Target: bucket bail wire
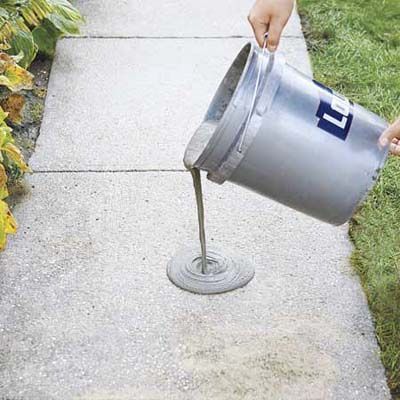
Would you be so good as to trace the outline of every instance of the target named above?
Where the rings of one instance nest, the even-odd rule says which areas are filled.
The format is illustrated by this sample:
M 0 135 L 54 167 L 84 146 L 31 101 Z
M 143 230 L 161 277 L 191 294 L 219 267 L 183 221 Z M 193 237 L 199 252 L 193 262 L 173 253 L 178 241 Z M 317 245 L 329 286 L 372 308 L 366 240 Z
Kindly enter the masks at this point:
M 262 49 L 261 57 L 258 58 L 259 65 L 257 75 L 256 82 L 253 95 L 251 102 L 250 108 L 243 131 L 240 138 L 238 146 L 238 152 L 242 154 L 242 149 L 244 140 L 247 132 L 254 109 L 258 93 L 261 75 L 262 71 L 264 68 L 264 64 L 265 56 L 267 49 L 268 31 L 264 35 L 264 39 Z M 267 65 L 267 69 L 271 65 L 269 69 L 273 69 L 272 68 L 274 61 L 274 57 L 275 53 L 273 51 L 269 56 L 269 62 Z M 267 76 L 268 71 L 264 72 Z

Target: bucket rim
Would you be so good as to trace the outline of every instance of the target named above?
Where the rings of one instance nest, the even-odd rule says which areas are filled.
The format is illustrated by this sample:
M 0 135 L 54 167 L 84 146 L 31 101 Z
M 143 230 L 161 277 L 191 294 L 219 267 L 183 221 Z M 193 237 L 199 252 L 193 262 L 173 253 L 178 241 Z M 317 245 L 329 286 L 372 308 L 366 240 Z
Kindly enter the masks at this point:
M 253 42 L 249 41 L 240 49 L 231 65 L 220 82 L 216 91 L 209 105 L 205 116 L 202 121 L 202 123 L 215 121 L 215 129 L 202 151 L 193 165 L 198 168 L 208 170 L 206 171 L 211 172 L 213 168 L 210 168 L 208 161 L 213 150 L 215 150 L 217 145 L 226 129 L 233 117 L 235 112 L 241 111 L 244 114 L 248 112 L 249 106 L 245 103 L 240 105 L 241 110 L 237 106 L 237 101 L 239 96 L 239 92 L 243 92 L 243 82 L 251 77 L 248 76 L 250 68 L 254 61 L 254 56 L 256 53 L 256 46 Z M 218 98 L 220 90 L 224 87 L 224 82 L 236 60 L 246 51 L 247 51 L 246 61 L 235 86 L 235 88 L 221 117 L 218 121 L 212 120 L 210 117 L 210 111 L 215 104 Z M 240 126 L 236 129 L 240 130 Z
M 209 157 L 211 152 L 215 148 L 227 126 L 232 119 L 235 111 L 238 111 L 238 107 L 235 106 L 235 103 L 243 92 L 243 84 L 246 79 L 250 79 L 249 74 L 251 65 L 253 65 L 254 57 L 256 53 L 256 45 L 252 42 L 247 42 L 240 50 L 232 64 L 236 61 L 245 50 L 248 49 L 246 62 L 243 68 L 238 81 L 227 106 L 221 118 L 216 125 L 215 130 L 209 141 L 208 141 L 206 146 L 200 155 L 197 161 L 200 167 L 204 165 Z M 224 76 L 210 104 L 209 108 L 203 121 L 204 123 L 206 121 L 209 114 L 209 110 L 212 106 L 218 95 L 218 91 L 223 85 L 224 81 L 229 73 L 229 69 Z M 242 110 L 248 112 L 250 107 L 244 102 Z M 240 127 L 237 128 L 239 131 Z
M 269 53 L 265 54 L 258 46 L 249 42 L 242 50 L 247 46 L 250 45 L 247 61 L 232 97 L 224 113 L 196 163 L 198 168 L 208 171 L 208 180 L 221 184 L 230 178 L 245 156 L 258 132 L 263 118 L 268 113 L 280 85 L 286 60 L 281 52 L 273 57 Z M 258 72 L 261 71 L 261 77 L 259 89 L 257 89 Z M 251 99 L 256 94 L 256 101 L 253 108 L 251 108 Z M 246 136 L 242 137 L 246 124 L 246 120 L 248 120 L 247 132 Z M 217 146 L 222 147 L 217 150 Z

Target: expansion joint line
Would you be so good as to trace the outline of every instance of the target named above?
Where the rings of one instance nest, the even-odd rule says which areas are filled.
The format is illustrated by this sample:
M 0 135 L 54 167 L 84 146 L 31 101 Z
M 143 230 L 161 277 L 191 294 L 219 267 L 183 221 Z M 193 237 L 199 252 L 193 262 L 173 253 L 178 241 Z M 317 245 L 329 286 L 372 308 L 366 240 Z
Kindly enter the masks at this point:
M 154 36 L 132 35 L 115 35 L 111 36 L 105 35 L 81 35 L 79 36 L 65 36 L 63 39 L 77 40 L 82 39 L 120 39 L 124 40 L 135 39 L 164 40 L 177 39 L 187 40 L 218 39 L 252 39 L 254 36 L 242 35 L 237 35 L 215 36 L 177 36 L 173 35 L 161 36 Z M 281 37 L 286 38 L 303 39 L 303 37 L 299 35 L 284 35 Z
M 64 173 L 65 174 L 69 173 L 73 174 L 84 173 L 160 173 L 158 172 L 165 173 L 163 172 L 172 173 L 176 173 L 187 172 L 187 169 L 114 169 L 116 170 L 108 169 L 91 169 L 83 170 L 85 169 L 77 170 L 65 170 L 61 169 L 59 170 L 34 170 L 32 174 L 55 174 L 59 173 L 60 174 Z

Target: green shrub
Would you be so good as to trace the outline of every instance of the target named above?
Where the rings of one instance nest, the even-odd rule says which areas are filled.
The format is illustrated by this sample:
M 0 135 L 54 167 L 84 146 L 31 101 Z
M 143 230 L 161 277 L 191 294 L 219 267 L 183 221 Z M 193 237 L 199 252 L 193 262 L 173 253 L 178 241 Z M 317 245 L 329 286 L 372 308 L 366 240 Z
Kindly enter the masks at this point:
M 29 66 L 36 56 L 38 51 L 48 56 L 53 56 L 56 42 L 59 37 L 65 35 L 75 35 L 79 33 L 79 24 L 83 22 L 83 18 L 77 9 L 70 4 L 67 0 L 3 0 L 0 5 L 0 47 L 11 54 L 16 55 L 22 53 L 23 56 L 19 64 L 25 68 Z
M 67 0 L 2 0 L 0 4 L 0 88 L 9 93 L 14 93 L 24 89 L 32 89 L 33 83 L 33 76 L 26 70 L 39 52 L 47 56 L 53 56 L 57 39 L 64 35 L 75 35 L 79 33 L 79 24 L 84 21 L 78 10 L 71 5 Z M 0 106 L 0 251 L 5 248 L 8 234 L 14 234 L 17 228 L 17 224 L 7 204 L 4 200 L 8 195 L 7 185 L 12 177 L 20 177 L 26 172 L 30 171 L 11 134 L 12 130 L 6 123 L 7 114 Z
M 400 112 L 400 31 L 397 26 L 400 19 L 400 0 L 300 0 L 299 4 L 316 79 L 321 81 L 389 120 L 395 119 Z M 360 276 L 375 322 L 376 333 L 381 349 L 381 356 L 387 372 L 389 386 L 394 393 L 400 393 L 400 221 L 400 157 L 390 157 L 382 173 L 378 183 L 352 221 L 350 227 L 350 234 L 354 244 L 352 264 Z

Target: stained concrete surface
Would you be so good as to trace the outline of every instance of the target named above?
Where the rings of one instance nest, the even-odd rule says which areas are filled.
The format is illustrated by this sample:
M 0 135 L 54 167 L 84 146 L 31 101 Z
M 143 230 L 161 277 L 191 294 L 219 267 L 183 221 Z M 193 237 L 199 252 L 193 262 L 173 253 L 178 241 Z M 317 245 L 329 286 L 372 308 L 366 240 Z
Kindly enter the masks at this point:
M 30 178 L 31 192 L 17 210 L 17 216 L 23 226 L 7 252 L 1 255 L 1 303 L 0 310 L 2 367 L 0 371 L 0 394 L 13 399 L 230 399 L 387 399 L 388 395 L 371 322 L 363 294 L 347 263 L 350 248 L 345 231 L 313 220 L 233 185 L 205 185 L 205 195 L 209 242 L 217 245 L 230 247 L 252 260 L 256 266 L 256 277 L 247 287 L 224 295 L 212 296 L 193 295 L 178 289 L 170 283 L 165 274 L 166 262 L 181 246 L 196 243 L 196 217 L 190 174 L 179 172 L 141 173 L 83 173 L 37 174 Z
M 32 164 L 35 172 L 28 180 L 28 190 L 15 212 L 21 228 L 0 258 L 0 398 L 30 400 L 100 399 L 105 400 L 302 399 L 373 400 L 390 399 L 368 308 L 357 277 L 352 273 L 348 259 L 351 249 L 345 227 L 337 228 L 323 224 L 233 185 L 204 184 L 209 243 L 228 247 L 250 258 L 257 267 L 255 279 L 245 288 L 224 295 L 200 296 L 181 291 L 170 283 L 165 275 L 166 262 L 182 245 L 196 243 L 197 233 L 194 197 L 189 174 L 180 170 L 184 147 L 193 129 L 198 125 L 219 80 L 246 39 L 205 39 L 214 36 L 244 36 L 245 18 L 250 2 L 136 1 L 95 1 L 78 2 L 88 19 L 85 37 L 60 41 L 51 77 L 41 135 Z M 309 62 L 303 38 L 284 37 L 282 45 L 290 61 L 309 73 Z M 164 36 L 160 39 L 145 39 L 150 35 Z M 203 39 L 190 39 L 193 34 Z

